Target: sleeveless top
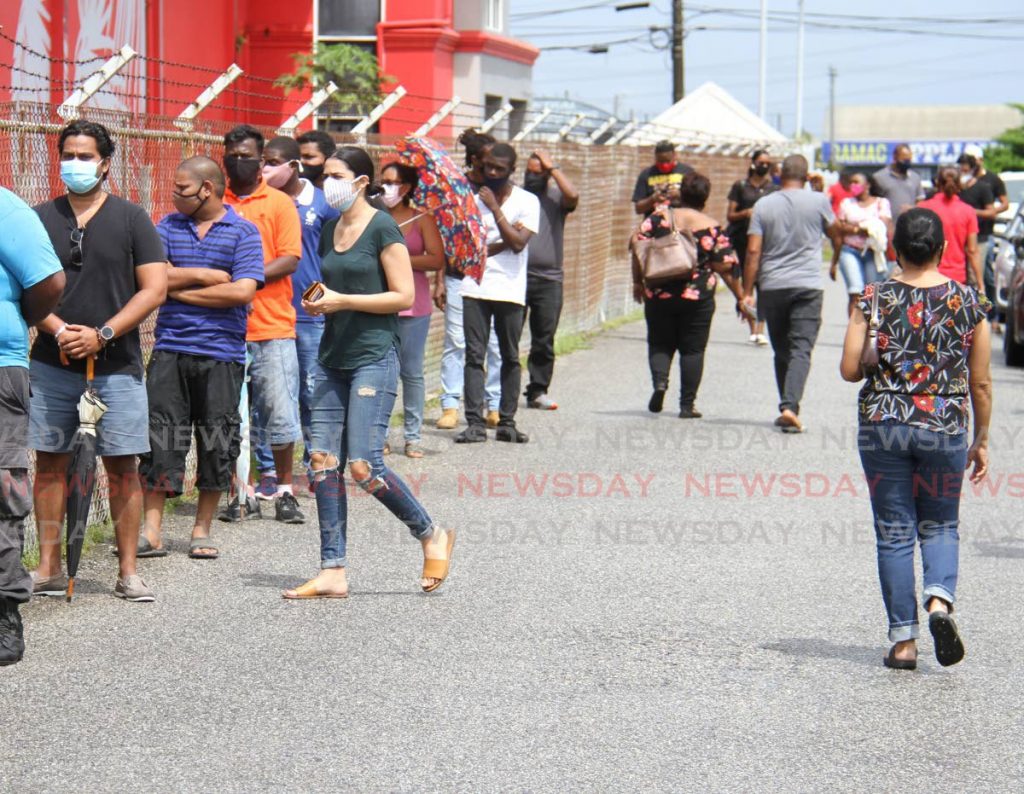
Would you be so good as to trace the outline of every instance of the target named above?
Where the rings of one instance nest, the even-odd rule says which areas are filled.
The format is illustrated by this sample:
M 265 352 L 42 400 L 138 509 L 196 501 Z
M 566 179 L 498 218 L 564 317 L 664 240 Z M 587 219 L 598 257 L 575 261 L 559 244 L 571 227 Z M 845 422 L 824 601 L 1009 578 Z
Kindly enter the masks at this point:
M 415 293 L 413 305 L 410 309 L 400 312 L 398 317 L 418 317 L 430 315 L 432 310 L 431 289 L 429 280 L 426 272 L 414 269 L 413 274 Z M 410 256 L 422 255 L 425 251 L 425 243 L 419 227 L 419 218 L 408 223 L 403 227 L 404 237 Z

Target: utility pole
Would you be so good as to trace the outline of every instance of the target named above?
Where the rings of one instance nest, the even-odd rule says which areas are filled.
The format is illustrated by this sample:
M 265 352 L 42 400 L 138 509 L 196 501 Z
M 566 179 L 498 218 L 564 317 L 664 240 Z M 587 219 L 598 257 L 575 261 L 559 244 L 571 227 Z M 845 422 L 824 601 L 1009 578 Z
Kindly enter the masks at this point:
M 829 66 L 830 94 L 829 104 L 830 110 L 829 136 L 830 140 L 830 153 L 829 162 L 831 170 L 835 171 L 836 145 L 835 129 L 836 125 L 835 86 L 837 75 L 837 70 L 832 66 Z
M 761 0 L 760 7 L 760 52 L 759 75 L 759 117 L 766 121 L 766 96 L 767 42 L 767 0 Z
M 796 126 L 795 135 L 799 138 L 803 132 L 803 105 L 804 83 L 804 12 L 805 0 L 798 0 L 799 12 L 797 51 L 797 73 L 796 96 Z
M 683 13 L 683 0 L 673 0 L 672 10 L 672 51 L 673 73 L 673 103 L 678 102 L 685 96 L 684 34 Z

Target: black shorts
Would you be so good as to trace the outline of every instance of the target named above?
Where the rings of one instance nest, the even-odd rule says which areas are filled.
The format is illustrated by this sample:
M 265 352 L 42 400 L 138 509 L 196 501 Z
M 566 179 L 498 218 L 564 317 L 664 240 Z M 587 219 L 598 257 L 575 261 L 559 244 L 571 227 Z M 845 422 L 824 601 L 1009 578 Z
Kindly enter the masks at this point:
M 227 491 L 230 486 L 240 445 L 240 417 L 238 409 L 245 365 L 205 357 L 165 351 L 153 351 L 147 370 L 147 386 L 149 413 L 150 452 L 140 457 L 140 475 L 148 488 L 174 496 L 183 494 L 187 457 L 194 434 L 197 448 L 196 486 L 201 490 Z

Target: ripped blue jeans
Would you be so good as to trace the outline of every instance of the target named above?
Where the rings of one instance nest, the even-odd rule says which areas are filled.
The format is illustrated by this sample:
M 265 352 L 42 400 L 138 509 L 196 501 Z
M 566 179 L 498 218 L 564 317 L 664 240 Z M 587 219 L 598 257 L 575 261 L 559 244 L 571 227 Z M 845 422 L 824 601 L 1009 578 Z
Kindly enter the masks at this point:
M 384 464 L 383 453 L 390 418 L 397 394 L 399 359 L 397 349 L 392 347 L 381 359 L 352 370 L 338 370 L 319 365 L 315 369 L 310 427 L 312 454 L 323 453 L 330 456 L 325 464 L 312 463 L 321 540 L 321 569 L 345 567 L 347 528 L 347 495 L 343 471 L 347 463 L 362 463 L 369 468 L 369 478 L 362 480 L 352 477 L 356 486 L 375 497 L 408 527 L 414 538 L 421 540 L 431 536 L 434 528 L 432 519 L 404 481 Z

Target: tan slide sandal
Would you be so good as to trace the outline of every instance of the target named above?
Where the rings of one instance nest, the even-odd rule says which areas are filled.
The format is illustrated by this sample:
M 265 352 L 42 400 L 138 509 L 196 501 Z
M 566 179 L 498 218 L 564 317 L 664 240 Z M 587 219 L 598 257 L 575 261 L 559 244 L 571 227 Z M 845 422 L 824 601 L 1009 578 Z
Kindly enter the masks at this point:
M 456 531 L 447 529 L 447 559 L 425 559 L 421 579 L 437 579 L 432 585 L 422 587 L 424 592 L 432 592 L 443 584 L 449 573 L 451 560 L 456 537 Z
M 348 591 L 341 593 L 329 593 L 318 590 L 312 580 L 296 588 L 282 591 L 282 597 L 288 600 L 336 599 L 348 598 Z

